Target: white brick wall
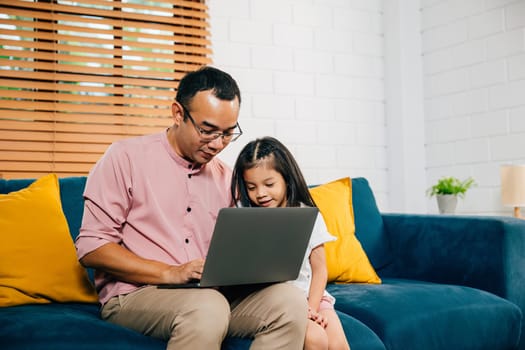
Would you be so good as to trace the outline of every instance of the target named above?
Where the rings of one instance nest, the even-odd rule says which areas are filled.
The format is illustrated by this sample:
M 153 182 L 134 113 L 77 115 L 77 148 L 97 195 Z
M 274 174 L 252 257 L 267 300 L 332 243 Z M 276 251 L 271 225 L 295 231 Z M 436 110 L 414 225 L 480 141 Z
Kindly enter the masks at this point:
M 311 1 L 293 0 L 209 0 L 213 64 L 231 73 L 239 83 L 243 99 L 240 119 L 245 135 L 222 153 L 221 158 L 231 165 L 244 144 L 259 136 L 272 135 L 284 142 L 294 153 L 309 183 L 320 183 L 346 176 L 363 176 L 370 180 L 381 206 L 387 208 L 387 172 L 384 106 L 384 73 L 382 7 L 382 0 L 315 0 Z
M 438 178 L 445 175 L 453 175 L 462 178 L 473 176 L 478 184 L 459 204 L 458 211 L 462 213 L 510 215 L 511 210 L 500 205 L 500 191 L 499 168 L 504 163 L 525 163 L 525 0 L 489 0 L 485 1 L 471 0 L 430 0 L 421 2 L 425 99 L 427 178 L 429 186 Z M 428 200 L 429 212 L 437 212 L 435 200 Z
M 209 0 L 214 65 L 230 72 L 239 82 L 243 96 L 240 122 L 246 134 L 223 153 L 222 158 L 232 165 L 239 150 L 247 142 L 262 135 L 274 135 L 286 143 L 296 155 L 309 183 L 319 183 L 345 176 L 364 176 L 370 181 L 382 210 L 388 211 L 390 201 L 394 210 L 404 205 L 388 196 L 405 193 L 413 207 L 422 201 L 428 212 L 438 212 L 434 199 L 426 198 L 420 187 L 407 182 L 397 191 L 392 180 L 411 172 L 426 174 L 427 188 L 440 176 L 452 175 L 462 178 L 473 176 L 478 184 L 457 207 L 460 213 L 510 215 L 511 210 L 500 205 L 499 167 L 502 163 L 525 163 L 525 0 L 386 0 L 243 0 Z M 393 87 L 419 89 L 412 79 L 419 74 L 405 74 L 413 61 L 418 68 L 417 60 L 421 60 L 423 96 L 405 90 L 399 95 L 403 101 L 391 100 Z M 409 45 L 410 55 L 404 46 L 385 61 L 392 28 L 399 29 L 399 45 Z M 401 25 L 392 22 L 392 9 L 414 10 L 419 20 L 408 35 L 405 19 L 414 20 L 414 13 L 397 17 Z M 424 133 L 425 150 L 422 158 L 406 139 L 411 133 Z M 414 46 L 405 39 L 420 34 L 421 46 Z M 396 160 L 413 159 L 424 160 L 399 166 Z M 421 130 L 410 128 L 414 121 Z M 392 119 L 392 105 L 398 114 Z M 403 126 L 397 129 L 397 117 Z M 411 116 L 406 119 L 401 116 L 408 112 Z M 425 105 L 420 114 L 419 104 Z M 423 115 L 421 125 L 417 117 Z M 390 62 L 401 57 L 401 62 Z

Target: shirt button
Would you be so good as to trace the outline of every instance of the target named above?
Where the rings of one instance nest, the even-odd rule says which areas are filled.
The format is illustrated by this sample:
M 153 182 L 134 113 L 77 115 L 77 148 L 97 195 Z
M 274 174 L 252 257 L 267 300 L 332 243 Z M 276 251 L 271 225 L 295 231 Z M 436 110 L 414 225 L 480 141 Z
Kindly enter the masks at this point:
M 191 210 L 191 207 L 187 207 L 186 211 L 187 209 L 187 212 L 191 212 L 192 208 Z
M 188 178 L 191 178 L 192 176 L 192 174 L 188 174 Z
M 189 243 L 189 239 L 187 237 L 185 240 L 185 243 Z

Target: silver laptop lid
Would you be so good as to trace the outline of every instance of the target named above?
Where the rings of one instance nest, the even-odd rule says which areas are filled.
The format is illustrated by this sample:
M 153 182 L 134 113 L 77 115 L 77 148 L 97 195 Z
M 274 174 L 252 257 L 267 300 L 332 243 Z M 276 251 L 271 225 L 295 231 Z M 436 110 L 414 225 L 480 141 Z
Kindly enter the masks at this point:
M 278 282 L 297 279 L 318 213 L 318 209 L 309 207 L 266 208 L 257 207 L 247 208 L 223 208 L 219 212 L 200 283 L 201 287 L 221 286 Z

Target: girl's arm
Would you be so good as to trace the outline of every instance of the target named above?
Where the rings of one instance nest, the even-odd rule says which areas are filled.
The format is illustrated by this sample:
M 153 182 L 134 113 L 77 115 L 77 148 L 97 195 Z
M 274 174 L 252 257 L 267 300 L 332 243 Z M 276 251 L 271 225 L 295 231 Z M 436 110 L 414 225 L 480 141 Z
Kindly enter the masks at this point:
M 313 312 L 317 313 L 318 309 L 326 287 L 328 273 L 327 272 L 324 245 L 322 244 L 313 249 L 309 257 L 309 259 L 312 271 L 312 276 L 311 283 L 309 291 L 308 300 L 308 304 L 310 308 Z

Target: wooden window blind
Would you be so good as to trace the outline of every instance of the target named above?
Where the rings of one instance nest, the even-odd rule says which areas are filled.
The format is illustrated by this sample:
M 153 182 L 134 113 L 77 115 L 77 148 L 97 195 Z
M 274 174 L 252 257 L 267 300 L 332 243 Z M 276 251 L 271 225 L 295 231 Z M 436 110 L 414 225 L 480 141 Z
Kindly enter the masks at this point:
M 171 106 L 178 82 L 184 74 L 210 62 L 210 49 L 207 7 L 204 0 L 8 0 L 0 3 L 0 172 L 4 178 L 33 178 L 52 172 L 62 176 L 86 175 L 110 144 L 117 139 L 160 131 L 171 124 Z

